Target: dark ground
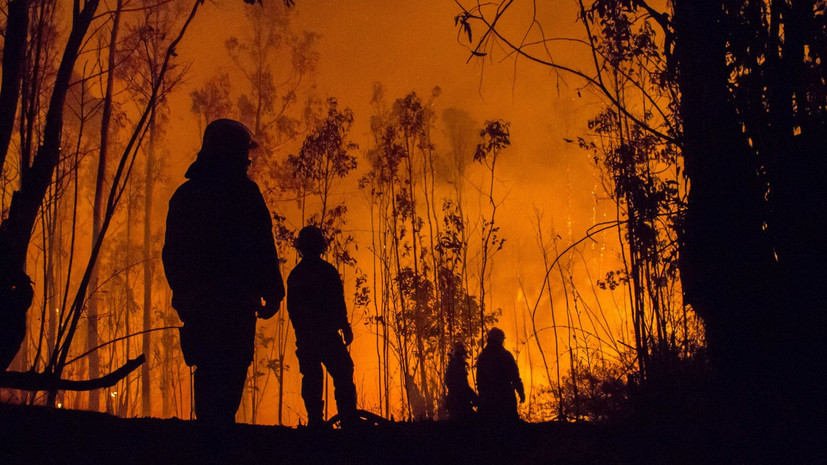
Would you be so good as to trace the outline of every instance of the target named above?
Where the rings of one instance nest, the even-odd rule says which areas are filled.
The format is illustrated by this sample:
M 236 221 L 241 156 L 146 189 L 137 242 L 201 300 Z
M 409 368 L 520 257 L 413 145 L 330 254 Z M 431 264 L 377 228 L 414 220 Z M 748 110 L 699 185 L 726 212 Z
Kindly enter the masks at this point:
M 195 464 L 204 465 L 216 463 L 248 464 L 422 464 L 556 464 L 719 463 L 718 459 L 711 458 L 699 444 L 699 437 L 683 428 L 644 428 L 635 424 L 546 423 L 499 426 L 474 424 L 460 425 L 443 422 L 393 423 L 378 427 L 361 427 L 350 430 L 315 431 L 272 426 L 236 425 L 220 429 L 210 429 L 196 422 L 173 419 L 122 419 L 105 414 L 0 404 L 0 464 Z

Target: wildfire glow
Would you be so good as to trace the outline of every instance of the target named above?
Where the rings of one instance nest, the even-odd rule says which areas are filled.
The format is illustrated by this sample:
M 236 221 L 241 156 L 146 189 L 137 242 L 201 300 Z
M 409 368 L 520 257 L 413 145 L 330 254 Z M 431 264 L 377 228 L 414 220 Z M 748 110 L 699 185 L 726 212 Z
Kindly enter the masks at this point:
M 342 272 L 355 339 L 352 349 L 360 408 L 398 419 L 410 416 L 408 396 L 418 388 L 432 417 L 439 417 L 445 359 L 454 340 L 468 345 L 472 373 L 484 329 L 497 325 L 506 332 L 506 348 L 517 354 L 528 397 L 521 413 L 528 420 L 552 419 L 571 367 L 628 365 L 634 358 L 634 310 L 639 303 L 629 290 L 629 252 L 621 226 L 600 226 L 625 219 L 624 206 L 610 186 L 613 178 L 589 150 L 571 142 L 581 137 L 597 146 L 613 143 L 587 127 L 602 105 L 594 94 L 561 84 L 540 67 L 497 65 L 472 60 L 451 19 L 458 14 L 455 2 L 301 1 L 287 13 L 279 0 L 250 8 L 235 0 L 206 4 L 178 49 L 168 91 L 158 109 L 155 128 L 142 141 L 96 265 L 97 280 L 86 302 L 98 309 L 94 332 L 85 313 L 71 352 L 74 357 L 94 348 L 101 373 L 147 350 L 148 371 L 132 373 L 104 398 L 67 392 L 57 408 L 95 408 L 129 416 L 190 417 L 191 373 L 179 351 L 178 324 L 159 258 L 169 198 L 197 153 L 205 123 L 222 116 L 242 120 L 255 132 L 261 147 L 253 156 L 250 174 L 261 188 L 273 216 L 285 278 L 297 260 L 289 235 L 309 221 L 326 222 L 336 244 L 328 257 Z M 54 203 L 48 205 L 33 237 L 28 266 L 37 289 L 29 318 L 29 340 L 17 358 L 18 368 L 42 367 L 65 319 L 64 296 L 78 287 L 90 249 L 104 77 L 90 71 L 108 58 L 103 44 L 100 57 L 90 50 L 74 69 L 88 74 L 71 90 Z M 237 419 L 244 422 L 295 425 L 304 420 L 293 334 L 283 309 L 274 319 L 259 322 L 256 354 Z M 115 119 L 110 130 L 110 156 L 117 157 L 126 145 L 148 88 L 137 76 L 148 76 L 147 63 L 133 42 L 146 18 L 134 7 L 122 17 L 123 47 L 136 47 L 115 78 Z M 330 177 L 289 169 L 302 152 L 304 140 L 334 111 L 353 114 L 343 136 L 356 166 Z M 559 36 L 581 36 L 574 3 L 551 14 Z M 168 2 L 159 16 L 170 21 L 141 31 L 176 29 L 184 20 L 177 2 Z M 508 142 L 477 153 L 476 145 L 494 142 L 498 134 L 479 135 L 500 121 L 508 130 Z M 577 66 L 591 63 L 582 49 L 564 48 L 554 52 Z M 89 356 L 67 365 L 66 375 L 79 379 L 89 375 Z M 18 180 L 3 178 L 2 197 L 5 209 Z M 679 286 L 671 286 L 663 299 L 681 308 Z M 56 13 L 63 25 L 71 9 L 59 1 Z M 100 14 L 101 31 L 111 31 L 110 14 Z M 404 115 L 425 123 L 414 134 Z M 113 178 L 118 161 L 108 161 L 106 180 Z M 327 392 L 328 417 L 335 413 L 332 392 Z M 141 382 L 149 383 L 149 401 L 143 399 Z M 272 79 L 258 89 L 256 76 Z M 409 155 L 391 159 L 400 146 Z M 161 51 L 168 36 L 155 38 Z M 406 385 L 405 374 L 412 374 L 413 386 Z M 379 122 L 397 132 L 378 130 Z

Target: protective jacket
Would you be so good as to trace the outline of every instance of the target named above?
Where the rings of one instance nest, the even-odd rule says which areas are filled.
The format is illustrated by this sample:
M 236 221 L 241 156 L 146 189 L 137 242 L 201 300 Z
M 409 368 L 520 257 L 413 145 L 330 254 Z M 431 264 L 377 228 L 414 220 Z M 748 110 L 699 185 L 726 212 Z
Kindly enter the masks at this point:
M 487 344 L 480 354 L 477 361 L 477 379 L 478 405 L 480 414 L 486 417 L 503 419 L 510 418 L 518 418 L 517 403 L 515 392 L 524 395 L 524 390 L 518 367 L 512 354 L 501 345 Z
M 341 341 L 338 331 L 349 327 L 347 312 L 342 282 L 337 270 L 334 266 L 318 257 L 305 258 L 299 262 L 291 272 L 288 278 L 288 286 L 289 292 L 287 300 L 288 313 L 295 330 L 297 341 L 300 344 L 306 340 L 317 340 L 321 337 L 329 337 Z
M 463 353 L 460 357 L 455 354 L 451 356 L 447 365 L 445 373 L 445 384 L 447 389 L 446 402 L 449 417 L 453 420 L 465 420 L 471 418 L 474 413 L 473 407 L 477 402 L 477 395 L 471 388 L 468 382 L 467 375 L 467 364 Z
M 324 381 L 322 366 L 323 364 L 333 379 L 337 408 L 344 421 L 356 413 L 356 392 L 353 380 L 353 362 L 338 330 L 343 330 L 352 337 L 348 321 L 342 281 L 335 267 L 319 257 L 303 257 L 290 274 L 287 281 L 287 310 L 296 335 L 297 357 L 302 378 L 302 395 L 308 415 L 308 425 L 319 424 L 323 421 L 323 403 Z
M 188 330 L 182 331 L 182 348 L 189 364 L 198 364 L 196 359 L 208 351 L 210 356 L 222 356 L 252 360 L 254 344 L 256 311 L 261 308 L 261 299 L 278 304 L 285 295 L 269 212 L 258 187 L 242 170 L 229 170 L 216 163 L 210 164 L 198 159 L 186 174 L 190 179 L 178 188 L 170 201 L 165 240 L 162 256 L 166 277 L 173 292 L 172 303 Z

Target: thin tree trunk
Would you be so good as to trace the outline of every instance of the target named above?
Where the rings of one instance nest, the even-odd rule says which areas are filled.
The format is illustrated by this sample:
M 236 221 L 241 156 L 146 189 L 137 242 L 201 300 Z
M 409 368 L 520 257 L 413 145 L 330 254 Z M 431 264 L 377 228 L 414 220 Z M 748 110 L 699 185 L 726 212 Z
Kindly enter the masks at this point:
M 131 324 L 132 312 L 132 283 L 130 274 L 132 261 L 132 230 L 134 206 L 132 188 L 134 184 L 130 178 L 127 194 L 126 205 L 126 224 L 125 253 L 127 268 L 124 273 L 124 287 L 123 291 L 126 298 L 126 307 L 125 330 L 126 334 L 131 334 L 132 322 Z M 130 403 L 132 388 L 130 381 L 130 377 L 126 377 L 124 403 L 127 409 L 130 407 Z M 131 337 L 124 339 L 124 353 L 128 356 L 131 352 Z
M 108 53 L 107 81 L 102 112 L 100 140 L 100 149 L 98 161 L 93 208 L 93 221 L 92 242 L 93 246 L 98 239 L 103 221 L 104 198 L 110 123 L 111 118 L 115 67 L 115 57 L 122 2 L 118 0 L 113 20 Z M 99 298 L 89 294 L 87 310 L 87 337 L 86 341 L 87 351 L 99 345 L 99 338 L 97 326 Z M 99 353 L 95 351 L 88 356 L 89 378 L 97 378 L 99 374 Z M 88 409 L 94 411 L 100 410 L 100 398 L 99 391 L 93 389 L 89 394 Z M 89 289 L 93 295 L 97 290 L 99 267 L 95 266 L 90 283 Z
M 110 226 L 111 219 L 123 191 L 123 177 L 129 177 L 137 149 L 146 133 L 146 125 L 150 110 L 157 101 L 160 84 L 160 79 L 153 88 L 147 104 L 124 150 L 115 174 L 113 186 L 110 190 L 106 213 L 102 227 L 103 232 Z M 101 241 L 97 241 L 93 246 L 84 275 L 81 279 L 77 294 L 71 306 L 69 320 L 59 334 L 59 346 L 54 352 L 49 367 L 55 375 L 59 376 L 66 365 L 66 360 L 82 311 L 83 297 L 88 287 L 93 265 L 97 260 L 100 251 Z M 201 5 L 200 1 L 196 0 L 187 19 L 175 39 L 170 43 L 158 76 L 163 77 L 167 69 L 175 47 L 183 37 Z M 84 17 L 87 13 L 85 8 L 80 16 Z M 39 156 L 35 161 L 35 166 L 38 166 Z M 53 154 L 50 149 L 44 153 Z M 7 231 L 2 229 L 0 236 Z M 88 13 L 91 19 L 93 11 Z M 0 240 L 0 247 L 5 244 Z M 50 105 L 50 113 L 54 107 Z M 89 9 L 91 2 L 86 4 Z M 69 37 L 74 37 L 74 31 Z M 62 64 L 59 73 L 63 69 Z
M 15 118 L 20 92 L 21 80 L 24 69 L 27 36 L 29 19 L 28 17 L 30 0 L 9 0 L 7 8 L 7 14 L 3 48 L 2 65 L 2 84 L 0 84 L 0 173 L 5 161 L 14 127 Z
M 22 180 L 20 189 L 13 194 L 9 212 L 0 229 L 0 255 L 6 258 L 0 265 L 0 278 L 4 279 L 25 274 L 25 266 L 29 243 L 37 215 L 59 159 L 64 105 L 72 73 L 82 42 L 94 15 L 99 0 L 89 0 L 82 11 L 76 11 L 71 31 L 55 79 L 44 129 L 42 143 L 39 147 L 28 176 Z M 0 307 L 5 308 L 8 302 L 0 302 Z M 16 341 L 2 341 L 3 345 Z
M 143 275 L 144 280 L 143 287 L 143 319 L 142 352 L 150 361 L 151 347 L 151 333 L 150 333 L 152 317 L 152 267 L 151 244 L 151 226 L 153 174 L 154 155 L 156 139 L 156 108 L 152 107 L 149 119 L 149 143 L 147 154 L 145 177 L 144 206 L 143 251 Z M 151 392 L 150 363 L 145 363 L 142 367 L 141 375 L 142 415 L 146 417 L 151 415 Z

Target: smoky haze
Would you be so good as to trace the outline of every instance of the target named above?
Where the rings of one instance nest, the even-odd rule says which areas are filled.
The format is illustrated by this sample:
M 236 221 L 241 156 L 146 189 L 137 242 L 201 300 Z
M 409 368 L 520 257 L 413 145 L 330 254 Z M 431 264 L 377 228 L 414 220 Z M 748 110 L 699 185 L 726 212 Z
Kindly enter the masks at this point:
M 346 206 L 340 237 L 353 237 L 348 250 L 356 264 L 341 267 L 355 338 L 352 348 L 359 407 L 398 418 L 410 415 L 403 369 L 393 352 L 382 353 L 375 305 L 397 276 L 382 284 L 376 264 L 377 203 L 359 183 L 371 170 L 368 154 L 378 145 L 371 121 L 377 115 L 376 88 L 381 85 L 387 110 L 414 91 L 432 115 L 430 130 L 434 176 L 431 192 L 416 180 L 417 215 L 425 217 L 425 196 L 430 195 L 436 224 L 444 200 L 462 198 L 468 249 L 465 298 L 484 298 L 484 306 L 506 333 L 505 347 L 516 355 L 529 399 L 522 413 L 527 420 L 550 420 L 551 385 L 554 370 L 566 371 L 579 350 L 599 352 L 601 359 L 621 359 L 622 345 L 630 346 L 629 297 L 624 285 L 610 291 L 597 288 L 599 280 L 622 267 L 618 229 L 607 229 L 581 242 L 592 225 L 617 219 L 617 208 L 604 187 L 606 179 L 591 152 L 578 146 L 577 139 L 594 137 L 586 122 L 602 109 L 601 99 L 579 79 L 504 53 L 472 58 L 467 35 L 453 21 L 459 9 L 454 2 L 317 1 L 299 2 L 284 17 L 282 1 L 268 0 L 264 8 L 294 33 L 280 48 L 270 47 L 268 78 L 276 85 L 295 86 L 295 94 L 287 100 L 280 86 L 271 107 L 289 102 L 277 136 L 257 134 L 263 147 L 253 152 L 252 178 L 262 187 L 269 207 L 285 227 L 297 232 L 320 205 L 314 194 L 302 205 L 298 191 L 277 183 L 289 156 L 298 154 L 313 125 L 302 125 L 303 118 L 319 122 L 328 110 L 327 98 L 335 98 L 338 111 L 352 110 L 353 122 L 345 138 L 359 146 L 349 151 L 358 167 L 333 183 L 326 206 Z M 206 3 L 177 50 L 176 82 L 160 109 L 156 154 L 158 170 L 151 210 L 154 259 L 153 324 L 155 328 L 180 324 L 170 307 L 170 295 L 158 260 L 168 202 L 200 147 L 206 112 L 194 113 L 193 94 L 219 82 L 226 94 L 208 118 L 239 118 L 255 131 L 249 61 L 245 61 L 250 37 L 260 29 L 274 26 L 257 18 L 263 7 L 243 5 L 236 0 Z M 255 364 L 237 419 L 246 422 L 295 425 L 304 420 L 293 335 L 283 309 L 275 320 L 260 323 Z M 128 284 L 143 279 L 129 272 L 143 262 L 128 247 L 141 236 L 129 213 L 140 209 L 142 182 L 139 176 L 129 188 L 108 237 L 118 245 L 103 250 L 111 285 L 127 289 L 121 302 L 114 291 L 103 291 L 108 307 L 139 305 Z M 546 42 L 550 54 L 574 68 L 590 66 L 589 48 L 568 38 L 584 35 L 575 4 L 555 4 L 536 11 L 517 10 L 500 24 L 505 33 L 521 35 L 534 15 L 559 39 Z M 188 371 L 177 351 L 177 332 L 169 331 L 152 339 L 158 357 L 150 366 L 153 383 L 151 415 L 189 417 Z M 497 119 L 509 123 L 510 144 L 499 153 L 493 175 L 473 157 L 484 125 Z M 445 347 L 411 362 L 418 386 L 438 400 Z M 81 236 L 87 235 L 91 218 L 93 164 L 89 155 L 78 162 L 81 182 L 77 224 Z M 290 48 L 298 39 L 308 40 L 308 71 L 296 81 Z M 107 390 L 106 410 L 137 416 L 139 409 L 120 398 L 138 393 Z M 502 247 L 487 257 L 482 252 L 494 207 L 497 239 Z M 130 101 L 120 80 L 115 94 L 128 101 L 122 104 L 122 121 L 133 118 L 141 100 Z M 101 342 L 125 335 L 112 310 Z M 283 275 L 287 276 L 297 257 L 282 236 Z M 358 307 L 352 296 L 366 286 L 372 302 Z M 86 399 L 82 393 L 61 399 L 66 406 L 83 407 Z M 136 349 L 128 344 L 112 346 L 119 357 Z M 29 335 L 37 334 L 38 316 L 30 312 Z M 31 257 L 30 269 L 41 270 L 43 257 Z M 94 136 L 87 135 L 85 153 L 94 153 Z M 473 339 L 471 365 L 480 348 L 480 339 Z M 119 131 L 114 145 L 124 145 L 127 130 Z M 576 242 L 576 246 L 562 255 L 548 274 L 547 265 Z M 99 100 L 101 87 L 90 86 L 89 93 Z M 76 132 L 82 126 L 69 117 L 67 124 Z M 331 393 L 326 415 L 335 413 Z M 423 226 L 423 238 L 436 226 Z M 143 150 L 136 163 L 145 166 Z M 526 41 L 537 39 L 535 28 Z M 85 124 L 97 125 L 95 115 Z M 85 236 L 77 244 L 89 244 Z
M 508 348 L 524 352 L 518 360 L 528 379 L 532 357 L 538 383 L 546 382 L 537 354 L 525 354 L 526 342 L 533 351 L 538 350 L 526 335 L 526 304 L 533 306 L 543 284 L 544 268 L 538 243 L 536 218 L 539 212 L 545 240 L 559 234 L 558 250 L 581 237 L 590 225 L 614 217 L 612 202 L 598 201 L 606 196 L 590 154 L 563 139 L 573 140 L 588 133 L 585 122 L 599 109 L 599 100 L 587 90 L 577 92 L 582 83 L 522 60 L 501 62 L 490 59 L 472 59 L 453 17 L 458 13 L 453 2 L 381 2 L 365 0 L 348 2 L 323 1 L 296 5 L 293 27 L 318 33 L 318 68 L 314 76 L 316 93 L 322 97 L 335 96 L 342 107 L 352 108 L 355 117 L 351 135 L 363 154 L 371 146 L 370 121 L 373 82 L 382 83 L 388 103 L 413 91 L 425 100 L 438 85 L 440 92 L 434 103 L 436 114 L 434 138 L 440 157 L 448 158 L 451 147 L 446 131 L 446 112 L 461 112 L 475 123 L 466 151 L 465 200 L 471 207 L 474 226 L 479 230 L 479 216 L 486 200 L 478 193 L 485 188 L 484 173 L 470 160 L 484 121 L 499 118 L 511 122 L 512 145 L 502 156 L 495 180 L 495 195 L 500 203 L 498 221 L 505 244 L 492 263 L 489 306 L 502 310 L 499 325 L 506 330 Z M 227 72 L 232 79 L 232 95 L 237 96 L 246 85 L 226 53 L 224 42 L 231 36 L 242 36 L 249 28 L 244 11 L 230 2 L 220 2 L 205 11 L 180 49 L 181 58 L 192 63 L 185 86 L 170 99 L 171 108 L 186 109 L 190 104 L 188 89 L 197 88 L 217 72 Z M 368 248 L 370 223 L 366 196 L 359 192 L 355 182 L 368 168 L 360 153 L 358 173 L 345 180 L 336 196 L 346 201 L 349 220 L 343 231 L 353 234 L 359 244 L 358 266 L 367 272 L 371 258 Z M 201 143 L 193 115 L 185 111 L 172 111 L 168 135 L 171 152 L 170 193 Z M 353 317 L 357 335 L 354 347 L 357 387 L 367 407 L 377 402 L 374 380 L 377 368 L 373 337 L 358 311 Z M 617 235 L 602 235 L 597 246 L 589 246 L 585 252 L 592 276 L 584 275 L 582 259 L 570 271 L 587 290 L 599 276 L 615 266 Z M 556 36 L 581 34 L 573 5 L 555 12 Z M 301 405 L 296 361 L 288 349 L 289 376 L 294 379 L 284 398 L 294 409 Z M 552 322 L 545 302 L 537 313 L 537 328 L 548 328 Z M 275 158 L 283 160 L 288 153 L 297 153 L 301 137 L 279 149 Z M 588 56 L 569 47 L 567 59 L 573 64 L 584 64 Z M 265 423 L 271 420 L 273 395 L 262 405 Z M 565 292 L 558 284 L 553 288 L 562 309 Z M 447 195 L 453 187 L 443 178 L 439 191 Z M 346 293 L 353 291 L 353 275 L 346 276 Z M 270 209 L 278 213 L 289 207 L 271 203 Z M 619 320 L 612 332 L 623 332 Z M 550 342 L 549 330 L 541 335 Z

